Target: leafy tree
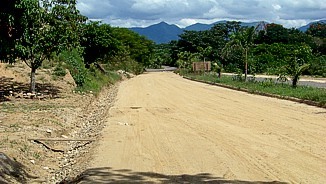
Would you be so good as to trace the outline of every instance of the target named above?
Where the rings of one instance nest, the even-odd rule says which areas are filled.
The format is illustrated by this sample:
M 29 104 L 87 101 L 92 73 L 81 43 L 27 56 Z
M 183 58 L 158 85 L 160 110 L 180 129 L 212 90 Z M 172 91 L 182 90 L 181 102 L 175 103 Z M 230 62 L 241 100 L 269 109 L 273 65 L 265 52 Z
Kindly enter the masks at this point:
M 194 53 L 198 52 L 198 48 L 201 47 L 205 47 L 205 44 L 203 40 L 204 31 L 190 31 L 186 30 L 180 35 L 179 36 L 180 38 L 178 42 L 178 46 L 180 49 L 180 50 L 189 52 Z
M 311 64 L 309 68 L 309 74 L 312 75 L 316 75 L 324 77 L 326 77 L 326 55 L 321 55 L 323 56 L 320 56 L 312 58 Z
M 14 51 L 15 53 L 15 45 L 16 39 L 20 37 L 22 34 L 21 29 L 16 29 L 20 26 L 18 21 L 17 21 L 22 15 L 22 9 L 16 7 L 20 4 L 20 0 L 2 0 L 0 8 L 0 59 L 1 61 L 13 63 L 15 60 Z
M 285 73 L 291 76 L 292 80 L 292 85 L 294 88 L 297 87 L 297 81 L 298 83 L 300 77 L 304 71 L 308 70 L 310 66 L 310 61 L 312 57 L 312 51 L 310 47 L 306 45 L 289 45 L 289 50 L 287 58 L 286 56 L 286 61 L 287 63 L 284 68 L 285 69 Z
M 234 33 L 231 37 L 231 41 L 229 41 L 226 45 L 224 49 L 224 56 L 228 57 L 236 50 L 241 52 L 242 54 L 241 60 L 244 60 L 245 66 L 245 80 L 247 79 L 248 69 L 248 55 L 249 51 L 253 44 L 254 39 L 255 29 L 256 28 L 252 27 L 243 30 L 239 32 Z
M 154 46 L 154 43 L 143 36 L 140 35 L 128 29 L 124 28 L 113 28 L 113 34 L 116 39 L 119 40 L 122 45 L 123 49 L 128 50 L 129 54 L 130 54 L 130 58 L 134 60 L 140 64 L 146 66 L 150 65 Z
M 200 61 L 200 57 L 198 53 L 192 53 L 185 51 L 187 52 L 181 52 L 178 54 L 178 58 L 179 58 L 177 62 L 178 67 L 180 68 L 187 69 L 191 69 L 192 64 L 193 62 L 197 62 Z
M 311 35 L 315 37 L 326 38 L 326 23 L 318 22 L 320 23 L 317 23 L 311 24 L 307 31 L 307 34 Z
M 84 58 L 86 66 L 89 67 L 91 63 L 96 63 L 97 61 L 102 60 L 106 57 L 109 57 L 115 55 L 118 51 L 118 45 L 120 44 L 118 40 L 113 36 L 113 30 L 110 25 L 106 24 L 102 24 L 99 22 L 91 22 L 83 26 L 83 38 L 81 42 L 81 45 L 84 49 Z
M 256 43 L 265 43 L 269 44 L 278 43 L 288 43 L 289 41 L 289 34 L 288 30 L 281 25 L 272 23 L 267 25 L 266 32 L 264 31 L 260 31 L 256 40 Z
M 168 44 L 169 46 L 169 53 L 171 60 L 171 66 L 177 66 L 178 54 L 180 51 L 178 46 L 178 42 L 174 40 L 172 41 Z
M 169 44 L 159 44 L 154 47 L 154 53 L 151 62 L 150 67 L 153 68 L 161 68 L 162 65 L 174 66 L 174 64 L 172 62 L 170 54 L 170 49 L 171 49 Z
M 9 45 L 8 50 L 14 50 L 12 57 L 22 59 L 31 69 L 31 85 L 30 90 L 35 93 L 35 75 L 36 71 L 41 65 L 43 61 L 50 58 L 52 53 L 71 47 L 75 47 L 79 44 L 78 29 L 78 25 L 85 20 L 85 17 L 81 16 L 76 8 L 76 0 L 54 0 L 50 1 L 44 0 L 22 0 L 14 6 L 20 13 L 16 14 L 15 11 L 9 15 L 14 21 L 13 29 L 20 34 L 16 37 L 14 45 Z
M 226 24 L 225 24 L 228 30 L 228 34 L 230 34 L 228 35 L 236 33 L 242 30 L 241 23 L 242 22 L 236 21 L 227 21 Z

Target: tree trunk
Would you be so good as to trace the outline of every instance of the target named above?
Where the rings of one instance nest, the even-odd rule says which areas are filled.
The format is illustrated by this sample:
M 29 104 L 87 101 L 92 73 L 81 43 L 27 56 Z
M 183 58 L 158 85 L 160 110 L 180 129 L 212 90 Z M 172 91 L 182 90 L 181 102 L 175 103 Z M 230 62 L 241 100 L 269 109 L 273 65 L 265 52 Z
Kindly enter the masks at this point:
M 31 78 L 30 85 L 30 89 L 31 93 L 35 93 L 36 81 L 35 76 L 36 70 L 37 69 L 33 67 L 32 66 L 31 71 L 30 80 Z
M 297 83 L 299 78 L 299 76 L 294 76 L 293 79 L 292 83 L 292 87 L 295 88 L 297 87 Z
M 247 81 L 248 69 L 248 52 L 247 54 L 248 50 L 246 47 L 245 52 L 245 81 Z

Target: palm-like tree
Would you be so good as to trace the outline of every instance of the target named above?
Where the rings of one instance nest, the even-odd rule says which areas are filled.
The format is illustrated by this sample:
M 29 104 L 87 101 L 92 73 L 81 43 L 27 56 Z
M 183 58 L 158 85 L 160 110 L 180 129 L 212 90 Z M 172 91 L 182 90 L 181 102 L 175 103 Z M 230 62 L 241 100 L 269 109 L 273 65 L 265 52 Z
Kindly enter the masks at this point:
M 240 31 L 236 32 L 231 35 L 231 39 L 226 45 L 223 50 L 223 55 L 227 57 L 231 55 L 232 54 L 234 50 L 239 50 L 242 52 L 244 60 L 245 66 L 245 81 L 247 80 L 248 70 L 248 53 L 253 44 L 254 40 L 255 30 L 254 26 L 249 28 L 243 29 Z

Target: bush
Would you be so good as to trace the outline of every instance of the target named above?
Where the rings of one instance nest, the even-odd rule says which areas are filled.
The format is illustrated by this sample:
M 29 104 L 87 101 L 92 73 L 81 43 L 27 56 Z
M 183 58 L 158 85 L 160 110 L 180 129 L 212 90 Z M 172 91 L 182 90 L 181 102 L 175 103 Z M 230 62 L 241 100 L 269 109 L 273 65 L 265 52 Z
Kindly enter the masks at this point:
M 96 93 L 100 92 L 100 91 L 104 85 L 105 86 L 109 84 L 112 84 L 121 79 L 121 78 L 117 73 L 113 72 L 111 72 L 103 73 L 96 68 L 93 64 L 91 64 L 87 74 L 87 76 L 86 80 L 83 85 L 78 87 L 78 90 L 83 91 L 92 91 Z
M 132 59 L 128 56 L 126 57 L 116 56 L 112 58 L 110 58 L 110 60 L 111 62 L 107 64 L 105 68 L 109 70 L 123 70 L 127 72 L 134 73 L 132 74 L 138 75 L 144 72 L 144 66 L 140 63 L 139 63 Z
M 67 73 L 65 69 L 62 65 L 63 64 L 59 64 L 54 68 L 53 73 L 53 75 L 59 77 L 64 77 Z
M 309 67 L 308 71 L 310 75 L 314 75 L 319 76 L 326 77 L 326 56 L 324 55 L 322 56 L 320 56 L 313 59 L 311 63 L 310 68 Z
M 80 53 L 76 50 L 71 50 L 73 51 L 65 51 L 59 54 L 59 60 L 65 62 L 77 86 L 83 86 L 87 78 L 87 70 L 85 67 L 85 65 Z

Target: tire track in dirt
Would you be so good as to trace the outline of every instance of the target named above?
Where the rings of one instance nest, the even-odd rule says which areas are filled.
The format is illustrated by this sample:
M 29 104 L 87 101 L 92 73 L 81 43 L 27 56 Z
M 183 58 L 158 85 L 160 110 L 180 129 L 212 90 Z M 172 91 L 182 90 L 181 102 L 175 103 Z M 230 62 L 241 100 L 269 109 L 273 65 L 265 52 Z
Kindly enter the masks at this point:
M 182 179 L 184 175 L 202 181 L 208 180 L 237 182 L 276 181 L 294 183 L 324 183 L 326 179 L 326 123 L 326 110 L 284 100 L 264 97 L 226 89 L 186 80 L 172 73 L 148 73 L 124 82 L 120 85 L 120 89 L 115 106 L 110 111 L 110 117 L 107 121 L 107 126 L 102 133 L 103 137 L 100 141 L 99 146 L 90 167 L 94 168 L 109 167 L 116 172 L 122 170 L 129 173 L 107 174 L 116 181 L 148 181 L 156 183 L 163 183 L 172 176 Z

